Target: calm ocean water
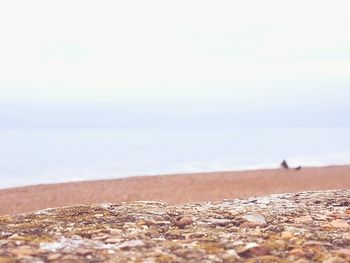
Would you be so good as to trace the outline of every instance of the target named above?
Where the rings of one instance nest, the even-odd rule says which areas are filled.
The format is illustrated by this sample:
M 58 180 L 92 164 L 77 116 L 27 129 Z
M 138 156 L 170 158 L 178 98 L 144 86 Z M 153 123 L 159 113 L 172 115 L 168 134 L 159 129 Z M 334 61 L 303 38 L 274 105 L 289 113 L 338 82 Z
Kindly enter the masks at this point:
M 350 129 L 331 129 L 244 129 L 222 130 L 138 130 L 104 129 L 0 129 L 0 188 L 47 183 L 126 177 L 126 176 L 226 170 L 235 170 L 278 167 L 282 159 L 286 158 L 291 165 L 318 166 L 334 164 L 350 164 Z

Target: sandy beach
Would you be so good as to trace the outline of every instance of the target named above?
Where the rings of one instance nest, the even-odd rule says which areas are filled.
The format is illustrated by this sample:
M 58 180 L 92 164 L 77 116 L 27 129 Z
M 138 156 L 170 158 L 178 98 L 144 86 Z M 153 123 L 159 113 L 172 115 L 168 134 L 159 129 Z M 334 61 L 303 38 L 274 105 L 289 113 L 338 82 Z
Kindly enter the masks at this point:
M 152 200 L 175 204 L 188 202 L 219 201 L 223 199 L 244 198 L 275 193 L 281 193 L 311 190 L 350 189 L 350 166 L 328 166 L 330 167 L 304 168 L 298 171 L 281 169 L 224 172 L 146 176 L 133 177 L 118 179 L 91 181 L 22 187 L 0 190 L 0 214 L 14 214 L 33 211 L 41 209 L 79 204 L 115 203 L 123 201 Z

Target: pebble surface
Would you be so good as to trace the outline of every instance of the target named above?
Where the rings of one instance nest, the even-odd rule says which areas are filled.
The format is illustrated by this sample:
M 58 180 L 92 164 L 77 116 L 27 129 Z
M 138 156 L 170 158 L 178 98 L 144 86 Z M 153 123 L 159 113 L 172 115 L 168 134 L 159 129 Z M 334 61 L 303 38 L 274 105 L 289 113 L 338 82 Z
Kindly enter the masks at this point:
M 213 203 L 194 203 L 178 205 L 169 205 L 157 202 L 140 202 L 94 205 L 82 205 L 44 210 L 32 213 L 10 216 L 0 216 L 0 262 L 153 262 L 305 262 L 342 263 L 350 262 L 350 190 L 333 190 L 270 195 L 262 197 L 255 197 L 244 200 L 236 199 Z

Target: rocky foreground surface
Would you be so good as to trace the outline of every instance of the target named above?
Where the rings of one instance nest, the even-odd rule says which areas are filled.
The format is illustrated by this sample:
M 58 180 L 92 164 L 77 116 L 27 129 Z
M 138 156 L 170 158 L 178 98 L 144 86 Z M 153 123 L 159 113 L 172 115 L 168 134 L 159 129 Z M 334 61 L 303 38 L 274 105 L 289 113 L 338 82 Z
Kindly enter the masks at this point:
M 12 216 L 0 216 L 0 262 L 300 262 L 316 262 L 335 263 L 350 262 L 350 190 L 308 192 L 273 195 L 242 200 L 226 200 L 216 203 L 194 203 L 174 206 L 156 202 L 140 202 L 94 205 L 84 205 L 44 210 L 34 213 Z

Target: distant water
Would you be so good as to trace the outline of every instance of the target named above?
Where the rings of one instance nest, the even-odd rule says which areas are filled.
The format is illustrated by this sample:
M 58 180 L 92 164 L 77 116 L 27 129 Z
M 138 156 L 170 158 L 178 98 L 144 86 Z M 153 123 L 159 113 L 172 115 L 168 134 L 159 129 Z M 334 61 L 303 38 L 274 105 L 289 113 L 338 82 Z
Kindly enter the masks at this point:
M 282 159 L 286 158 L 291 165 L 316 166 L 335 164 L 350 164 L 350 129 L 244 129 L 222 130 L 145 130 L 93 129 L 0 129 L 0 188 L 47 183 L 126 177 L 125 176 L 211 171 L 235 170 L 278 167 Z

